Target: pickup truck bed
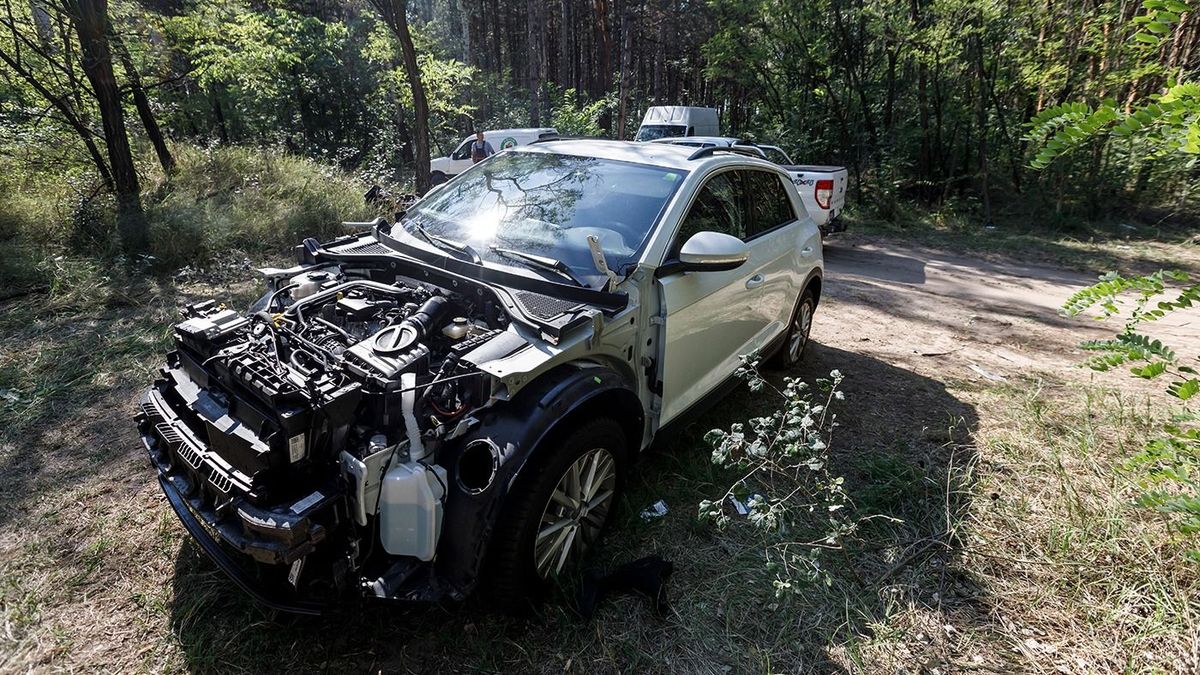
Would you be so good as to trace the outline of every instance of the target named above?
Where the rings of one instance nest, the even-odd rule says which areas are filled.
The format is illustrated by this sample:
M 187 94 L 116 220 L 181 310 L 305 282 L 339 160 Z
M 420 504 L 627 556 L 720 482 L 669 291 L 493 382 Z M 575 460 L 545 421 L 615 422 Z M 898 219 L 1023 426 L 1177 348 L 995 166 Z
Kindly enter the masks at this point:
M 839 219 L 845 203 L 848 172 L 845 167 L 816 165 L 783 165 L 782 167 L 791 174 L 807 211 L 820 228 L 823 235 L 846 230 L 845 226 Z

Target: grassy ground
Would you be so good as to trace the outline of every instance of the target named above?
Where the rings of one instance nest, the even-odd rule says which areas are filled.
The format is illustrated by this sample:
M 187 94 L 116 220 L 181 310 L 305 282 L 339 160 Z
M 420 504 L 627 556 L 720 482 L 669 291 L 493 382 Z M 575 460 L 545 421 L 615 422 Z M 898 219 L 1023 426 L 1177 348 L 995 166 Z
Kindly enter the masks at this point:
M 845 476 L 857 516 L 878 516 L 826 558 L 831 581 L 776 599 L 760 543 L 740 527 L 720 532 L 696 522 L 696 503 L 722 493 L 733 476 L 712 466 L 702 434 L 767 410 L 763 398 L 741 389 L 705 419 L 646 455 L 604 547 L 592 564 L 603 567 L 655 552 L 675 562 L 669 615 L 659 618 L 637 597 L 615 597 L 588 623 L 555 601 L 539 616 L 517 619 L 478 604 L 399 608 L 369 605 L 329 618 L 304 619 L 274 614 L 246 599 L 191 544 L 162 498 L 138 447 L 130 419 L 138 390 L 153 378 L 179 305 L 213 295 L 242 307 L 256 294 L 249 265 L 240 261 L 184 277 L 132 282 L 63 260 L 53 277 L 76 279 L 0 305 L 0 671 L 97 670 L 143 671 L 634 672 L 1196 672 L 1200 667 L 1200 574 L 1162 519 L 1135 507 L 1136 479 L 1118 469 L 1156 426 L 1145 394 L 1111 389 L 1122 382 L 1036 370 L 1000 383 L 902 363 L 885 351 L 907 340 L 902 331 L 860 333 L 862 327 L 825 323 L 807 362 L 793 374 L 814 379 L 837 367 L 848 374 L 834 447 L 833 471 Z M 854 308 L 855 297 L 833 295 L 821 303 L 825 322 Z M 643 521 L 637 513 L 660 498 L 671 510 L 661 520 Z M 945 247 L 959 244 L 931 233 Z
M 831 586 L 814 586 L 796 598 L 776 600 L 756 541 L 736 528 L 722 534 L 695 523 L 695 504 L 720 493 L 731 477 L 713 468 L 699 435 L 710 426 L 725 425 L 761 408 L 760 400 L 741 390 L 713 417 L 647 457 L 597 565 L 658 553 L 675 562 L 671 614 L 659 619 L 639 598 L 617 598 L 588 624 L 555 603 L 541 617 L 517 620 L 476 605 L 399 609 L 371 606 L 326 619 L 296 619 L 264 611 L 228 584 L 186 537 L 161 499 L 138 452 L 128 419 L 134 391 L 152 376 L 175 294 L 146 287 L 138 304 L 110 306 L 99 312 L 44 312 L 24 305 L 4 314 L 4 389 L 21 397 L 1 408 L 0 458 L 6 478 L 0 496 L 0 579 L 4 632 L 0 639 L 0 670 L 105 667 L 165 671 L 376 670 L 411 672 L 716 672 L 1046 670 L 1065 663 L 1068 671 L 1187 671 L 1195 663 L 1198 577 L 1160 521 L 1129 506 L 1136 487 L 1112 469 L 1146 435 L 1150 422 L 1140 404 L 1107 389 L 1033 381 L 994 387 L 959 381 L 940 383 L 817 344 L 804 373 L 817 374 L 834 365 L 851 372 L 835 471 L 849 476 L 851 496 L 862 515 L 887 514 L 903 522 L 874 521 L 835 558 Z M 889 420 L 874 412 L 908 405 L 945 425 L 875 430 Z M 662 520 L 643 522 L 635 513 L 661 497 L 672 510 Z M 862 378 L 888 382 L 886 390 Z

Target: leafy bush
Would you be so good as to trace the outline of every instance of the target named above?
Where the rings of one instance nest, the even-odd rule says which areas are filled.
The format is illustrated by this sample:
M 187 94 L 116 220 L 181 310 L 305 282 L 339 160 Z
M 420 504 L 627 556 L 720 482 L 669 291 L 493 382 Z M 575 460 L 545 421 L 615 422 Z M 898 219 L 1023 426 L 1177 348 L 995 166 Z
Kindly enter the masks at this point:
M 552 106 L 551 119 L 552 125 L 560 134 L 570 136 L 603 136 L 603 130 L 600 125 L 600 119 L 606 111 L 612 110 L 616 104 L 615 94 L 610 94 L 606 97 L 581 106 L 576 104 L 577 94 L 576 89 L 565 89 L 555 97 Z
M 256 257 L 284 255 L 307 236 L 325 240 L 343 233 L 339 222 L 374 217 L 361 198 L 366 186 L 335 168 L 279 151 L 246 147 L 201 148 L 181 145 L 174 148 L 179 170 L 169 180 L 143 165 L 144 185 L 143 203 L 151 237 L 150 264 L 159 271 L 171 272 L 185 266 L 205 266 L 234 250 Z M 0 283 L 8 293 L 36 287 L 65 293 L 63 286 L 79 280 L 74 273 L 58 279 L 65 269 L 118 267 L 113 199 L 69 167 L 32 172 L 0 173 L 0 241 L 9 253 L 0 260 Z
M 1160 271 L 1148 276 L 1123 277 L 1115 273 L 1104 275 L 1099 282 L 1074 294 L 1064 305 L 1063 312 L 1072 317 L 1098 306 L 1102 318 L 1124 315 L 1124 329 L 1112 339 L 1086 341 L 1080 347 L 1098 353 L 1085 363 L 1094 370 L 1107 371 L 1120 366 L 1128 366 L 1132 374 L 1143 379 L 1167 379 L 1166 391 L 1181 402 L 1182 410 L 1171 410 L 1171 421 L 1163 427 L 1163 435 L 1147 444 L 1128 464 L 1128 469 L 1141 472 L 1144 491 L 1138 502 L 1173 517 L 1181 533 L 1189 536 L 1200 532 L 1200 411 L 1194 407 L 1200 391 L 1200 371 L 1181 359 L 1175 351 L 1160 340 L 1140 332 L 1144 324 L 1155 322 L 1170 313 L 1200 305 L 1200 283 L 1193 283 L 1188 273 Z M 1121 308 L 1122 298 L 1133 298 L 1133 307 L 1127 313 Z M 1174 299 L 1154 300 L 1170 293 Z M 1192 556 L 1200 560 L 1200 552 L 1193 550 Z
M 151 228 L 152 252 L 160 264 L 169 268 L 209 261 L 213 255 L 230 249 L 262 253 L 283 253 L 306 237 L 327 239 L 342 233 L 339 222 L 367 218 L 369 211 L 362 200 L 363 186 L 337 170 L 300 157 L 255 148 L 225 147 L 208 149 L 182 148 L 177 151 L 178 175 L 159 185 L 146 209 Z
M 718 498 L 699 503 L 699 519 L 721 528 L 740 527 L 752 529 L 765 543 L 765 568 L 771 576 L 777 597 L 797 592 L 814 583 L 830 584 L 831 578 L 821 563 L 826 552 L 838 549 L 843 538 L 853 532 L 858 523 L 848 515 L 848 498 L 844 489 L 844 479 L 830 472 L 829 451 L 832 433 L 837 424 L 830 405 L 845 398 L 839 386 L 844 376 L 833 370 L 828 379 L 817 380 L 815 388 L 797 378 L 784 378 L 782 390 L 760 377 L 755 360 L 745 360 L 737 375 L 746 379 L 752 391 L 770 395 L 780 402 L 772 414 L 732 425 L 728 430 L 714 429 L 704 437 L 713 448 L 712 462 L 724 468 L 736 470 L 741 476 Z

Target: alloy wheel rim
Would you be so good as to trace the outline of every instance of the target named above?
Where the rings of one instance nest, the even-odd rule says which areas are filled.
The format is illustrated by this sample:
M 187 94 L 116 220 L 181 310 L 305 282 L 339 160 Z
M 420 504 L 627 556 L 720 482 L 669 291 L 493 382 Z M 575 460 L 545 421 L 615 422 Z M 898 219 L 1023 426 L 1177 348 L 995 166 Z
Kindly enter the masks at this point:
M 534 560 L 538 575 L 542 578 L 548 578 L 561 572 L 567 563 L 576 558 L 599 537 L 611 506 L 616 484 L 616 465 L 612 454 L 604 448 L 595 448 L 584 454 L 571 464 L 560 479 L 543 510 L 534 544 Z
M 806 301 L 799 308 L 792 327 L 792 333 L 789 345 L 789 355 L 792 361 L 797 361 L 800 357 L 806 344 L 811 326 L 812 311 L 809 305 Z

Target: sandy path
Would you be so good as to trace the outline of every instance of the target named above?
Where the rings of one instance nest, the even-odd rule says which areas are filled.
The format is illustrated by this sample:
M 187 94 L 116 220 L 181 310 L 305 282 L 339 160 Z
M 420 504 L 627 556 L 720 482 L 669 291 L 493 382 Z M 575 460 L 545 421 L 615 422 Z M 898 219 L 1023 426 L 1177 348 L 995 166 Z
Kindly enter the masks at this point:
M 867 352 L 896 366 L 927 373 L 934 368 L 941 377 L 983 380 L 1039 371 L 1072 380 L 1082 375 L 1077 365 L 1086 355 L 1075 347 L 1083 339 L 1108 337 L 1120 327 L 1118 321 L 1097 322 L 1085 317 L 1068 318 L 1058 315 L 1058 308 L 1075 291 L 1093 282 L 1095 277 L 1045 266 L 991 262 L 967 256 L 852 237 L 831 240 L 825 248 L 826 278 L 823 304 L 812 333 L 816 342 L 856 352 Z M 1188 311 L 1167 316 L 1151 331 L 1185 355 L 1200 350 L 1200 328 Z

